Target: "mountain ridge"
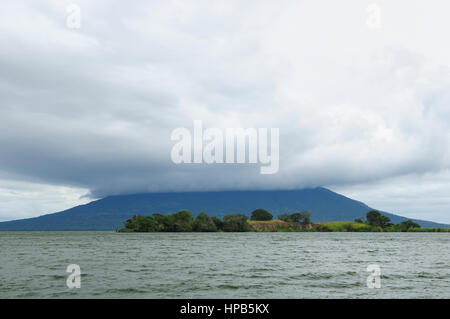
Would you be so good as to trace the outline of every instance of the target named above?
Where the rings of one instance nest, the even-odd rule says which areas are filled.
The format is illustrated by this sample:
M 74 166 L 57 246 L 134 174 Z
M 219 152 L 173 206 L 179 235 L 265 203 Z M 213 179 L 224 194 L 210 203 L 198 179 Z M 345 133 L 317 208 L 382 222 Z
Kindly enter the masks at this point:
M 263 208 L 271 212 L 275 217 L 283 213 L 292 213 L 308 209 L 312 214 L 312 220 L 316 222 L 335 221 L 352 221 L 356 218 L 364 217 L 367 212 L 373 209 L 364 203 L 347 197 L 322 187 L 298 190 L 270 190 L 195 192 L 149 193 L 122 195 L 113 195 L 82 205 L 75 206 L 69 209 L 32 218 L 0 222 L 0 231 L 71 231 L 116 230 L 123 227 L 123 223 L 134 215 L 150 215 L 154 213 L 170 214 L 185 209 L 191 210 L 196 215 L 201 212 L 206 212 L 211 216 L 222 217 L 227 214 L 234 213 L 240 213 L 248 216 L 254 209 Z M 415 219 L 411 219 L 423 227 L 438 228 L 450 228 L 450 225 Z M 380 211 L 395 223 L 410 219 L 402 216 Z

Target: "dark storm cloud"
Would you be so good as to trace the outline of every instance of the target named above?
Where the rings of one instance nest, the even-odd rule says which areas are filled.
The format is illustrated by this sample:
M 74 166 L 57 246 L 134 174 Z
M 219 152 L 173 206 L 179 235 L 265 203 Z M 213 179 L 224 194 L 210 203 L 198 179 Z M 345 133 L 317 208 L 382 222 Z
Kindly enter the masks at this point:
M 0 150 L 0 179 L 88 189 L 95 196 L 152 191 L 295 188 L 309 186 L 366 184 L 410 174 L 435 173 L 449 168 L 448 145 L 450 141 L 448 95 L 450 84 L 449 61 L 444 58 L 450 49 L 441 42 L 418 36 L 405 42 L 402 25 L 415 22 L 415 11 L 400 24 L 391 25 L 399 34 L 382 28 L 377 35 L 364 24 L 367 4 L 352 2 L 344 13 L 337 4 L 329 3 L 336 15 L 330 15 L 317 5 L 285 1 L 281 7 L 270 2 L 200 1 L 188 4 L 176 1 L 139 1 L 131 6 L 119 1 L 108 3 L 80 1 L 82 20 L 81 29 L 68 29 L 65 23 L 67 1 L 51 1 L 33 5 L 19 1 L 7 1 L 0 15 Z M 205 127 L 276 127 L 280 129 L 280 171 L 274 175 L 259 175 L 259 165 L 175 165 L 170 158 L 172 130 L 180 126 L 191 129 L 194 119 L 203 120 Z M 428 22 L 424 27 L 434 33 L 437 25 Z M 402 6 L 392 5 L 392 10 L 401 12 Z M 322 22 L 311 18 L 322 15 Z

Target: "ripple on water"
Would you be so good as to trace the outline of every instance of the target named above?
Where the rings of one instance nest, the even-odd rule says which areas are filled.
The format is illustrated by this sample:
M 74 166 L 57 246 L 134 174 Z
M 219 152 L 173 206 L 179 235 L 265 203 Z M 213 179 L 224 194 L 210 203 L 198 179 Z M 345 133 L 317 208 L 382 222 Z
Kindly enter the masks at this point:
M 365 298 L 373 296 L 392 296 L 396 298 L 413 298 L 426 295 L 432 298 L 450 298 L 450 234 L 435 235 L 424 233 L 386 234 L 340 233 L 262 233 L 257 235 L 250 233 L 220 233 L 206 234 L 190 233 L 164 234 L 121 234 L 106 232 L 95 232 L 27 233 L 1 233 L 0 298 L 44 298 L 135 297 L 158 298 L 184 297 L 195 298 L 201 297 L 320 298 Z M 377 292 L 366 288 L 367 264 L 380 264 L 382 272 L 382 288 Z M 66 266 L 73 263 L 80 265 L 82 276 L 81 289 L 69 291 L 66 286 Z M 54 250 L 47 252 L 50 246 Z

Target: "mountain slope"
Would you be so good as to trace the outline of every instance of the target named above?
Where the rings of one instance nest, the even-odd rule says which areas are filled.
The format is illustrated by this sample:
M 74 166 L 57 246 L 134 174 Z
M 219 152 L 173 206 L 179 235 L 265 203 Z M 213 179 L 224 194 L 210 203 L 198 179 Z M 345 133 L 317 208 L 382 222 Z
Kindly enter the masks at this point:
M 304 210 L 312 211 L 312 220 L 317 222 L 326 221 L 352 221 L 356 218 L 364 216 L 371 208 L 364 204 L 333 192 L 324 188 L 315 188 L 313 189 L 278 191 L 234 191 L 212 192 L 166 193 L 155 193 L 111 196 L 60 212 L 41 216 L 36 218 L 25 219 L 0 223 L 0 231 L 59 230 L 115 230 L 122 227 L 125 220 L 136 214 L 147 215 L 154 213 L 171 213 L 186 209 L 191 210 L 195 215 L 203 211 L 212 216 L 222 217 L 227 214 L 234 213 L 240 213 L 248 215 L 256 208 L 264 208 L 276 216 L 282 213 L 292 213 Z M 426 221 L 414 220 L 424 227 L 441 227 L 446 228 L 450 226 Z M 407 218 L 383 212 L 395 223 L 407 220 Z

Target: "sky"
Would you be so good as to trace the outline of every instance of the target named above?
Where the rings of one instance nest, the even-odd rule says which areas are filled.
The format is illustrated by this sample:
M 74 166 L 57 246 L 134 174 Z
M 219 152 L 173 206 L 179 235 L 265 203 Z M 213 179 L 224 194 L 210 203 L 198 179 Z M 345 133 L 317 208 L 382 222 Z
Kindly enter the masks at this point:
M 172 1 L 122 1 L 4 0 L 0 17 L 0 221 L 32 217 L 65 209 L 109 195 L 151 192 L 212 190 L 289 189 L 324 186 L 381 210 L 408 217 L 450 223 L 450 43 L 447 39 L 450 29 L 450 3 L 444 0 L 336 1 L 329 0 L 307 1 L 218 1 L 214 0 Z M 176 164 L 171 161 L 171 132 L 178 127 L 192 128 L 194 120 L 201 120 L 205 127 L 279 128 L 280 165 L 277 174 L 261 175 L 259 165 L 205 164 Z M 74 20 L 74 6 L 79 9 L 79 20 Z

